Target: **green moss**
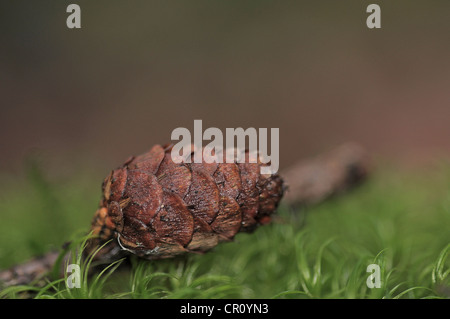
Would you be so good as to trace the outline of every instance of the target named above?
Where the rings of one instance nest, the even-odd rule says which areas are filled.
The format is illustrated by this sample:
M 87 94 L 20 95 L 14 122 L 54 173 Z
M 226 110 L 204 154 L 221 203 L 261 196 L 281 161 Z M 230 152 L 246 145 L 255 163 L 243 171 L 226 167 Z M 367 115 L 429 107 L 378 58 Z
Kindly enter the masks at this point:
M 353 191 L 310 208 L 293 209 L 282 206 L 273 223 L 258 229 L 253 234 L 238 234 L 233 242 L 221 244 L 212 251 L 203 255 L 192 255 L 171 260 L 147 261 L 132 258 L 129 267 L 114 265 L 101 274 L 88 280 L 84 278 L 82 288 L 67 289 L 63 280 L 53 282 L 44 288 L 36 289 L 38 298 L 283 298 L 448 298 L 449 287 L 450 215 L 450 170 L 447 165 L 431 171 L 399 172 L 388 168 L 374 173 L 371 179 Z M 45 184 L 41 175 L 41 182 L 27 185 L 11 184 L 3 192 L 0 204 L 3 220 L 0 226 L 0 266 L 5 267 L 47 250 L 51 246 L 59 246 L 79 229 L 87 229 L 100 195 L 95 183 L 88 178 L 80 177 L 57 187 Z M 379 264 L 381 273 L 381 288 L 369 288 L 366 283 L 369 274 L 366 270 L 369 264 Z M 3 296 L 20 297 L 21 287 L 14 287 L 3 291 Z M 48 213 L 53 204 L 59 209 Z

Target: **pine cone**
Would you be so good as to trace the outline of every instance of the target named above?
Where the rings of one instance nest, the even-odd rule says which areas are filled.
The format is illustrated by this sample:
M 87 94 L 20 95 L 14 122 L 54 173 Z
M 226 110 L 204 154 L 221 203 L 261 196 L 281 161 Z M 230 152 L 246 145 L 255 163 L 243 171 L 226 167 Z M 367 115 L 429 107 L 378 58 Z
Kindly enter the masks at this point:
M 205 252 L 216 246 L 220 242 L 232 240 L 237 233 L 242 231 L 247 232 L 254 230 L 258 225 L 268 223 L 271 215 L 276 209 L 283 194 L 283 181 L 277 174 L 267 175 L 260 174 L 261 163 L 248 163 L 249 155 L 246 151 L 246 163 L 193 163 L 193 151 L 191 155 L 192 162 L 176 164 L 171 157 L 172 145 L 164 147 L 156 144 L 150 151 L 142 155 L 128 159 L 122 166 L 112 171 L 103 184 L 103 197 L 92 223 L 93 234 L 98 236 L 90 242 L 90 250 L 95 248 L 109 240 L 114 239 L 99 253 L 104 259 L 127 251 L 148 259 L 168 258 L 187 252 Z

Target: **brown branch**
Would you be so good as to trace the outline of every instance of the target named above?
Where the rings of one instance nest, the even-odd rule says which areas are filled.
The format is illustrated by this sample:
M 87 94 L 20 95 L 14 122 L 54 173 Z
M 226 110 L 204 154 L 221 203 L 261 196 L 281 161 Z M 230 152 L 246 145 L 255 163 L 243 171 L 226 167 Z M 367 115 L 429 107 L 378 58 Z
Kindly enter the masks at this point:
M 5 287 L 17 285 L 26 285 L 45 277 L 51 270 L 55 263 L 60 253 L 56 251 L 51 251 L 42 256 L 37 257 L 0 272 L 0 287 Z
M 368 174 L 370 168 L 368 155 L 362 147 L 356 144 L 350 143 L 340 146 L 328 153 L 320 155 L 314 158 L 308 159 L 297 163 L 280 173 L 287 186 L 287 190 L 283 198 L 283 202 L 291 206 L 304 205 L 311 205 L 322 201 L 333 195 L 343 192 L 356 185 L 365 179 Z
M 328 153 L 307 160 L 301 161 L 280 173 L 288 187 L 282 201 L 290 206 L 305 205 L 310 205 L 318 203 L 333 195 L 340 193 L 350 188 L 364 180 L 368 173 L 369 167 L 369 163 L 367 155 L 363 149 L 359 146 L 354 144 L 345 144 L 335 149 Z M 51 270 L 55 263 L 59 254 L 58 252 L 49 252 L 49 253 L 13 267 L 7 270 L 0 272 L 0 286 L 7 286 L 23 284 L 29 284 L 37 279 L 42 278 Z

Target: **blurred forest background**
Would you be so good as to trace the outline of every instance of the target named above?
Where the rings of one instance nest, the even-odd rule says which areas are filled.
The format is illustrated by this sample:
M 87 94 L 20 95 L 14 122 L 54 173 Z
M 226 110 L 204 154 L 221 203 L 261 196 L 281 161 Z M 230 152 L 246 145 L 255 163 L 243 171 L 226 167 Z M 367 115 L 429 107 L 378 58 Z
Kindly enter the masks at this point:
M 376 1 L 381 7 L 382 29 L 371 30 L 366 27 L 367 1 L 76 1 L 81 7 L 82 29 L 68 29 L 66 7 L 73 1 L 1 1 L 0 10 L 0 111 L 0 171 L 21 174 L 25 157 L 39 152 L 49 174 L 72 174 L 80 169 L 79 164 L 93 168 L 99 182 L 106 174 L 130 155 L 144 152 L 154 144 L 168 142 L 175 127 L 193 128 L 193 119 L 203 119 L 203 127 L 280 127 L 280 160 L 282 169 L 300 158 L 316 154 L 345 141 L 358 141 L 375 155 L 408 163 L 415 163 L 448 154 L 450 142 L 450 40 L 449 1 Z

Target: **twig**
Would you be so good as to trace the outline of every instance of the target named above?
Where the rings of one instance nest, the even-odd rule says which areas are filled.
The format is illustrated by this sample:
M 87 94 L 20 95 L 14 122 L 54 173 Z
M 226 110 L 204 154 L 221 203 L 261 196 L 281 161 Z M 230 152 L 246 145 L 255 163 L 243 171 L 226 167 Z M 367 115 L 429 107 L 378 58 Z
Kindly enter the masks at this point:
M 343 192 L 356 185 L 365 179 L 368 174 L 370 167 L 369 159 L 367 153 L 360 145 L 349 143 L 336 148 L 330 152 L 307 160 L 301 161 L 280 173 L 287 185 L 287 190 L 283 198 L 283 202 L 291 206 L 304 205 L 311 205 L 322 201 L 333 195 Z
M 10 268 L 1 272 L 0 273 L 0 280 L 1 286 L 7 287 L 17 285 L 26 285 L 31 283 L 42 278 L 50 272 L 54 265 L 59 255 L 59 251 L 51 251 L 41 256 L 34 258 L 23 263 Z
M 290 206 L 305 205 L 310 205 L 318 203 L 333 195 L 340 193 L 354 186 L 364 180 L 368 173 L 369 169 L 369 161 L 366 153 L 360 146 L 353 144 L 345 144 L 328 153 L 322 155 L 308 160 L 301 161 L 280 173 L 285 182 L 287 189 L 282 201 Z M 53 267 L 60 253 L 52 251 L 42 256 L 35 258 L 4 271 L 0 272 L 0 285 L 4 287 L 7 286 L 29 284 L 45 276 Z

